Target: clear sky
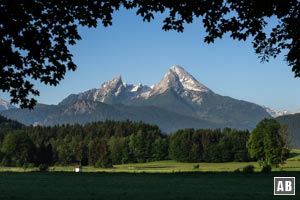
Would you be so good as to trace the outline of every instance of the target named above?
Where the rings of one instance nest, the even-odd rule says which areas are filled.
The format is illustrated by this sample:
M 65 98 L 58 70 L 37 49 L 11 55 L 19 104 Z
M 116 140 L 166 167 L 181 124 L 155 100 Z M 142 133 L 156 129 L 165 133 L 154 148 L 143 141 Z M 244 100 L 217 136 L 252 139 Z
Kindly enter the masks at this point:
M 132 11 L 118 11 L 114 14 L 113 25 L 107 28 L 100 26 L 96 29 L 80 28 L 82 40 L 70 48 L 78 68 L 75 72 L 68 72 L 64 80 L 56 87 L 45 86 L 37 84 L 40 94 L 37 98 L 40 103 L 56 104 L 71 93 L 78 93 L 93 88 L 98 88 L 101 84 L 117 75 L 121 75 L 124 82 L 135 84 L 140 83 L 151 85 L 157 83 L 171 66 L 177 64 L 183 67 L 200 82 L 218 94 L 252 102 L 279 110 L 285 110 L 296 111 L 300 109 L 300 95 L 299 91 L 300 79 L 295 78 L 291 70 L 283 60 L 283 56 L 264 64 L 260 63 L 252 48 L 251 41 L 243 42 L 234 41 L 228 37 L 218 40 L 213 44 L 208 45 L 203 42 L 204 32 L 200 20 L 195 20 L 193 24 L 186 25 L 183 34 L 172 31 L 166 32 L 162 30 L 162 19 L 159 15 L 154 21 L 149 23 L 145 22 Z M 9 95 L 0 93 L 0 97 L 9 101 Z

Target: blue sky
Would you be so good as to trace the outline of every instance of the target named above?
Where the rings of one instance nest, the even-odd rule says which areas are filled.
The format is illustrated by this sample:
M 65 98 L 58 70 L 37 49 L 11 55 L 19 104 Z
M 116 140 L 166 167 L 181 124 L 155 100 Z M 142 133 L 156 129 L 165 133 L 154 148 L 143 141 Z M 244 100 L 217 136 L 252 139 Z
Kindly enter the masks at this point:
M 146 23 L 132 11 L 119 11 L 115 13 L 112 26 L 107 28 L 100 26 L 96 29 L 80 28 L 82 40 L 70 48 L 78 68 L 75 72 L 68 72 L 64 80 L 56 87 L 45 86 L 37 83 L 37 87 L 41 93 L 37 98 L 40 103 L 56 104 L 71 93 L 78 93 L 93 88 L 98 88 L 101 84 L 117 75 L 121 75 L 124 82 L 135 84 L 140 83 L 151 85 L 157 83 L 171 66 L 177 64 L 182 66 L 200 82 L 218 94 L 252 102 L 279 110 L 286 110 L 295 111 L 300 109 L 300 94 L 298 90 L 300 83 L 300 78 L 296 79 L 288 66 L 283 60 L 283 56 L 264 64 L 260 63 L 251 46 L 251 41 L 243 42 L 234 41 L 228 37 L 218 40 L 213 44 L 204 44 L 203 39 L 205 34 L 200 21 L 196 19 L 193 24 L 186 25 L 183 34 L 172 31 L 166 32 L 162 30 L 162 19 L 160 15 L 152 22 Z M 9 100 L 8 94 L 0 93 L 0 97 Z

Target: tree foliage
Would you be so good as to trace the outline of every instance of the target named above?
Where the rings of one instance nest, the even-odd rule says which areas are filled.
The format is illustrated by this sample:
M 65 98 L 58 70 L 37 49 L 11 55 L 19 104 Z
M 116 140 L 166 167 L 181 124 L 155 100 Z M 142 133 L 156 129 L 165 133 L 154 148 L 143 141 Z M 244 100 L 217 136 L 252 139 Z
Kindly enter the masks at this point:
M 251 157 L 255 158 L 259 161 L 262 166 L 277 166 L 283 162 L 283 152 L 285 151 L 286 145 L 281 135 L 281 126 L 276 120 L 272 119 L 265 119 L 260 122 L 252 132 L 248 141 L 247 146 Z
M 90 142 L 89 156 L 89 160 L 90 164 L 96 167 L 101 167 L 103 168 L 112 167 L 112 161 L 111 163 L 109 148 L 106 141 L 100 138 L 98 138 Z
M 29 136 L 22 131 L 16 131 L 7 135 L 6 136 L 3 142 L 1 149 L 1 151 L 4 155 L 2 162 L 7 165 L 25 166 L 30 163 L 33 163 L 35 158 L 34 158 L 36 151 L 35 147 L 32 141 Z
M 201 129 L 197 130 L 191 129 L 180 130 L 170 136 L 170 141 L 169 152 L 170 158 L 182 162 L 232 162 L 230 161 L 245 162 L 250 160 L 250 158 L 246 146 L 247 141 L 249 137 L 249 131 L 239 131 L 227 128 L 222 131 L 219 129 L 213 130 L 205 129 Z
M 31 162 L 37 166 L 42 165 L 68 165 L 73 164 L 92 165 L 96 167 L 110 167 L 115 164 L 134 162 L 144 162 L 168 159 L 168 149 L 167 136 L 162 134 L 157 126 L 149 125 L 139 122 L 119 122 L 107 121 L 87 124 L 83 126 L 77 125 L 66 125 L 50 127 L 31 127 L 20 127 L 21 130 L 13 131 L 0 128 L 0 133 L 3 133 L 4 141 L 0 140 L 1 151 L 0 156 L 3 165 L 23 165 Z
M 74 45 L 80 38 L 78 31 L 79 26 L 97 27 L 99 22 L 104 26 L 112 25 L 112 14 L 120 8 L 131 9 L 145 21 L 152 21 L 156 13 L 167 13 L 163 23 L 163 30 L 174 30 L 182 33 L 185 24 L 192 23 L 195 19 L 200 18 L 207 34 L 203 40 L 209 44 L 222 37 L 227 33 L 234 39 L 241 40 L 252 39 L 253 47 L 262 61 L 268 61 L 270 57 L 275 57 L 283 51 L 286 52 L 285 58 L 297 78 L 300 76 L 300 32 L 299 28 L 300 22 L 300 2 L 296 0 L 287 0 L 283 1 L 271 0 L 262 1 L 258 0 L 245 1 L 233 0 L 193 1 L 154 1 L 124 0 L 95 0 L 47 1 L 31 0 L 27 1 L 4 0 L 0 1 L 0 53 L 0 89 L 4 92 L 9 92 L 12 98 L 11 103 L 20 103 L 21 107 L 27 107 L 32 108 L 37 101 L 30 95 L 39 95 L 39 91 L 34 88 L 33 79 L 45 84 L 56 85 L 63 79 L 67 70 L 75 70 L 76 66 L 72 59 L 72 55 L 68 49 L 68 45 Z M 265 27 L 272 26 L 270 31 Z

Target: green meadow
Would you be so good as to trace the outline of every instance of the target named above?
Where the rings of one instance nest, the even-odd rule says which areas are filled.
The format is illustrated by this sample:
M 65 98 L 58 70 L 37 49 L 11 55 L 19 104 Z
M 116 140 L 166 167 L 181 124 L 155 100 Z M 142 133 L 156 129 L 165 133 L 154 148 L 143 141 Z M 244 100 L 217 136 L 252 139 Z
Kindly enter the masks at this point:
M 116 165 L 112 168 L 108 169 L 96 168 L 88 166 L 83 167 L 83 173 L 77 173 L 73 172 L 75 166 L 56 166 L 50 167 L 49 172 L 38 172 L 37 168 L 0 167 L 0 200 L 36 200 L 40 199 L 75 200 L 92 200 L 101 199 L 118 200 L 127 199 L 131 200 L 140 199 L 145 200 L 152 199 L 175 200 L 180 199 L 184 200 L 209 199 L 221 200 L 274 199 L 300 199 L 299 193 L 300 191 L 300 150 L 293 150 L 290 157 L 282 168 L 274 168 L 272 173 L 261 173 L 259 165 L 255 162 L 203 163 L 182 163 L 171 160 L 143 163 Z M 273 196 L 273 177 L 279 177 L 283 176 L 296 177 L 296 196 Z M 250 173 L 236 172 L 237 168 L 241 171 L 246 165 L 255 165 L 255 173 Z
M 124 164 L 120 165 L 114 165 L 114 167 L 105 169 L 103 168 L 97 168 L 89 166 L 85 166 L 82 168 L 83 172 L 123 172 L 144 173 L 142 172 L 151 173 L 162 173 L 185 172 L 233 172 L 238 169 L 242 171 L 245 166 L 252 165 L 256 168 L 254 170 L 258 172 L 261 170 L 257 162 L 239 162 L 217 163 L 184 163 L 178 162 L 171 160 L 165 161 L 160 161 L 144 163 Z M 300 171 L 300 161 L 297 160 L 293 161 L 287 161 L 285 165 L 281 168 L 273 168 L 273 171 Z M 60 171 L 69 172 L 74 171 L 74 166 L 55 166 L 50 168 L 50 171 Z M 24 169 L 18 168 L 22 171 Z
M 97 168 L 90 166 L 83 166 L 83 172 L 117 172 L 140 173 L 146 172 L 149 173 L 163 173 L 186 172 L 235 172 L 238 168 L 241 172 L 245 166 L 249 165 L 253 165 L 256 172 L 259 172 L 261 169 L 257 162 L 239 162 L 217 163 L 183 163 L 171 160 L 167 160 L 165 161 L 159 161 L 144 163 L 136 163 L 130 164 L 114 165 L 113 168 Z M 281 167 L 277 168 L 273 168 L 272 171 L 300 171 L 300 160 L 294 158 L 289 160 Z M 38 168 L 34 167 L 25 168 L 17 167 L 0 167 L 0 172 L 29 172 L 38 171 Z M 49 172 L 73 172 L 76 165 L 72 166 L 53 166 L 49 168 Z

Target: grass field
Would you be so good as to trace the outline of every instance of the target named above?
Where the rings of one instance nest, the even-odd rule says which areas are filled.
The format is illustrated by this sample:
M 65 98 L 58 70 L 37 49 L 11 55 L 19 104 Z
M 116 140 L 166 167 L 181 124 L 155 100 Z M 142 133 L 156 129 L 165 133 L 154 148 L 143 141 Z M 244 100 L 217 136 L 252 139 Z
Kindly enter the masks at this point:
M 90 166 L 83 166 L 83 172 L 129 172 L 138 173 L 142 172 L 157 173 L 162 173 L 185 172 L 233 172 L 237 169 L 242 170 L 244 166 L 251 165 L 255 166 L 255 171 L 260 171 L 261 169 L 257 162 L 239 162 L 217 163 L 183 163 L 170 160 L 160 161 L 144 163 L 136 163 L 130 164 L 114 165 L 113 168 L 104 169 L 102 168 L 97 168 Z M 300 150 L 296 149 L 292 149 L 290 154 L 290 158 L 286 162 L 281 168 L 273 168 L 272 171 L 300 171 Z M 29 168 L 13 167 L 6 167 L 0 166 L 0 172 L 29 172 L 38 171 L 38 168 L 33 167 Z M 70 172 L 74 171 L 74 166 L 54 166 L 49 168 L 49 171 L 58 172 Z M 194 167 L 199 164 L 199 169 Z
M 162 199 L 165 200 L 192 200 L 196 199 L 221 200 L 225 200 L 280 199 L 299 199 L 300 185 L 300 172 L 275 172 L 267 174 L 257 173 L 251 174 L 218 172 L 210 173 L 205 172 L 175 173 L 158 173 L 154 174 L 148 173 L 78 173 L 56 172 L 43 173 L 39 172 L 18 173 L 6 172 L 0 173 L 0 200 L 36 200 L 40 199 L 73 200 L 92 200 L 97 199 L 120 200 L 124 199 L 133 200 L 137 199 L 148 200 Z M 292 176 L 296 177 L 296 196 L 273 196 L 273 176 Z
M 300 161 L 300 149 L 292 149 L 290 152 L 290 157 L 289 155 L 288 161 Z
M 140 199 L 145 200 L 149 199 L 153 200 L 157 199 L 170 200 L 192 200 L 196 199 L 221 200 L 274 199 L 300 199 L 300 151 L 293 151 L 292 156 L 286 163 L 283 168 L 275 168 L 272 173 L 265 174 L 259 172 L 260 168 L 256 162 L 246 163 L 231 162 L 229 163 L 180 163 L 173 160 L 144 163 L 116 165 L 110 169 L 104 169 L 87 166 L 83 167 L 83 173 L 74 173 L 74 166 L 55 166 L 50 168 L 50 172 L 36 172 L 38 168 L 14 168 L 0 167 L 0 200 L 34 200 L 43 199 L 48 200 L 52 199 L 63 200 L 95 200 L 101 199 L 118 200 L 127 199 L 131 200 Z M 296 177 L 296 196 L 273 196 L 273 177 L 280 176 Z M 251 164 L 255 166 L 256 173 L 248 174 L 232 172 Z M 24 173 L 13 173 L 15 172 L 26 172 Z M 194 167 L 199 164 L 199 168 Z
M 84 172 L 128 172 L 139 173 L 141 172 L 158 173 L 187 172 L 232 172 L 237 169 L 242 170 L 244 166 L 251 165 L 255 166 L 255 171 L 260 171 L 261 169 L 257 162 L 239 162 L 217 163 L 184 163 L 178 162 L 171 160 L 165 161 L 160 161 L 144 163 L 136 163 L 130 164 L 114 165 L 114 167 L 110 169 L 106 169 L 96 168 L 89 166 L 84 166 L 83 169 Z M 296 149 L 292 149 L 291 152 L 290 157 L 282 168 L 273 168 L 272 171 L 300 171 L 300 150 Z M 50 168 L 50 171 L 60 171 L 69 172 L 74 171 L 74 167 L 70 166 L 69 167 L 61 166 L 55 166 Z M 196 165 L 199 165 L 199 168 L 195 168 Z M 3 168 L 2 171 L 6 171 Z
M 140 173 L 144 172 L 153 173 L 161 173 L 184 172 L 232 172 L 238 169 L 242 170 L 244 166 L 251 165 L 255 166 L 255 171 L 260 171 L 261 169 L 257 162 L 239 162 L 217 163 L 182 163 L 171 160 L 165 161 L 160 161 L 144 163 L 136 163 L 130 164 L 114 165 L 114 167 L 106 169 L 102 168 L 97 168 L 90 166 L 83 166 L 83 172 L 119 172 Z M 285 165 L 281 168 L 273 168 L 273 171 L 300 171 L 300 160 L 293 159 L 287 161 Z M 31 168 L 9 167 L 0 167 L 0 172 L 27 172 L 38 171 L 38 168 Z M 74 166 L 54 166 L 50 167 L 49 171 L 60 172 L 70 172 L 74 171 Z M 199 164 L 199 169 L 194 167 Z

